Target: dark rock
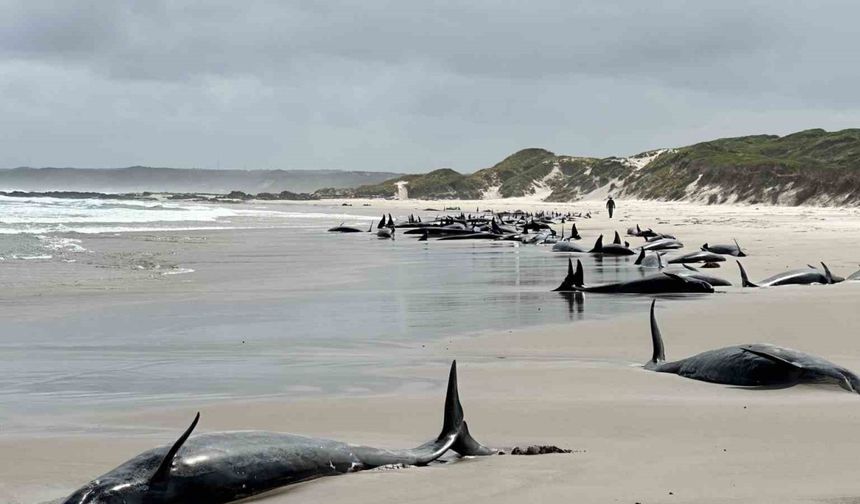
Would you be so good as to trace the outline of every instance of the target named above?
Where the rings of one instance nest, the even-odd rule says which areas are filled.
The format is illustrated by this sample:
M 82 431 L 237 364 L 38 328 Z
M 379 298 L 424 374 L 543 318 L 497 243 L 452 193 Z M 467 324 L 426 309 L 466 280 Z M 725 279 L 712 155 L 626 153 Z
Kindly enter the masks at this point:
M 560 448 L 553 445 L 533 445 L 523 448 L 515 447 L 510 451 L 511 455 L 538 455 L 558 453 L 571 453 L 573 450 Z

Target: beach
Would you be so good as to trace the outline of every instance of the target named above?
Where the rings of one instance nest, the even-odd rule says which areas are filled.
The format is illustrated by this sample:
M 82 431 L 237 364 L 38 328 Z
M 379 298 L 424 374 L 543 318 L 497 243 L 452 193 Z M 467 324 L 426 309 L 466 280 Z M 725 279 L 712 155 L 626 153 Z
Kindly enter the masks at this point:
M 489 201 L 370 201 L 268 202 L 249 203 L 254 213 L 230 215 L 230 222 L 209 228 L 60 235 L 89 250 L 57 262 L 3 261 L 0 320 L 20 339 L 4 343 L 4 362 L 22 378 L 4 383 L 7 424 L 0 433 L 0 503 L 52 502 L 145 449 L 174 441 L 200 410 L 200 431 L 259 429 L 298 433 L 384 447 L 414 447 L 435 436 L 440 428 L 447 366 L 458 360 L 460 393 L 471 433 L 484 444 L 502 448 L 546 443 L 574 450 L 569 454 L 472 458 L 427 467 L 369 471 L 311 481 L 251 500 L 269 503 L 318 502 L 348 496 L 353 502 L 568 502 L 860 502 L 860 486 L 853 463 L 860 448 L 860 397 L 835 387 L 801 386 L 772 391 L 710 384 L 643 370 L 651 354 L 646 296 L 625 297 L 623 307 L 606 296 L 585 294 L 584 317 L 548 292 L 562 280 L 568 254 L 552 254 L 547 247 L 495 248 L 431 242 L 422 250 L 405 236 L 391 242 L 327 235 L 326 253 L 343 258 L 330 269 L 294 267 L 315 252 L 286 246 L 297 213 L 324 215 L 301 223 L 310 237 L 339 222 L 364 226 L 384 212 L 395 216 L 443 214 L 444 207 L 593 212 L 594 218 L 575 221 L 585 244 L 637 224 L 676 235 L 690 252 L 704 243 L 740 243 L 750 256 L 742 259 L 753 280 L 822 260 L 842 277 L 859 269 L 860 209 L 737 205 L 711 206 L 672 202 L 619 200 L 615 219 L 607 219 L 601 199 L 561 204 L 521 198 Z M 710 272 L 737 285 L 705 297 L 658 300 L 657 311 L 669 360 L 732 344 L 767 342 L 813 353 L 853 370 L 860 370 L 860 343 L 857 339 L 859 283 L 740 290 L 737 266 L 730 260 Z M 456 255 L 450 280 L 411 276 L 402 283 L 394 273 L 437 251 Z M 301 336 L 342 309 L 350 315 L 341 324 L 355 334 L 308 343 Z M 112 383 L 105 362 L 112 362 L 134 388 L 73 389 L 76 384 Z M 459 282 L 446 299 L 435 299 L 429 290 L 408 290 L 416 282 L 431 286 Z M 313 296 L 332 299 L 330 315 L 295 304 Z M 67 374 L 41 369 L 59 361 L 38 361 L 60 351 L 69 358 Z M 484 267 L 515 271 L 521 283 L 503 283 Z M 133 334 L 111 349 L 91 334 Z M 447 310 L 469 320 L 449 326 L 439 315 Z M 496 284 L 504 295 L 497 299 L 482 286 Z M 414 299 L 434 299 L 433 310 L 424 310 Z M 89 363 L 94 347 L 105 360 Z M 600 278 L 616 274 L 604 263 Z M 254 359 L 257 375 L 241 363 Z M 468 289 L 479 278 L 482 291 Z

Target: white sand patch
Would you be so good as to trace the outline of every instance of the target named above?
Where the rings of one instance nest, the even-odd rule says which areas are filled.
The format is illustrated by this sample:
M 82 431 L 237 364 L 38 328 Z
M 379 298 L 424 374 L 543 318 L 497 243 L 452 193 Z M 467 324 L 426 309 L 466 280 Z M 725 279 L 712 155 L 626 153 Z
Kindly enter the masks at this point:
M 627 166 L 632 168 L 637 171 L 647 166 L 659 156 L 664 153 L 670 152 L 670 149 L 656 149 L 658 150 L 648 151 L 628 157 L 622 158 L 618 158 L 620 162 Z
M 688 196 L 694 198 L 697 196 L 698 183 L 701 179 L 703 175 L 699 174 L 697 178 L 692 182 L 685 187 L 685 191 Z
M 533 183 L 531 191 L 533 198 L 543 201 L 554 191 L 550 183 L 555 180 L 564 176 L 560 169 L 559 165 L 555 163 L 551 171 L 540 180 Z
M 395 183 L 397 190 L 396 195 L 396 199 L 403 200 L 408 200 L 408 191 L 406 186 L 408 185 L 408 181 L 399 181 Z
M 606 184 L 597 188 L 593 191 L 583 194 L 580 200 L 593 201 L 599 201 L 606 200 L 610 195 L 616 198 L 622 193 L 624 185 L 624 178 L 616 178 L 611 180 Z
M 500 190 L 501 185 L 494 185 L 486 188 L 481 194 L 481 200 L 492 199 L 501 199 L 502 197 Z

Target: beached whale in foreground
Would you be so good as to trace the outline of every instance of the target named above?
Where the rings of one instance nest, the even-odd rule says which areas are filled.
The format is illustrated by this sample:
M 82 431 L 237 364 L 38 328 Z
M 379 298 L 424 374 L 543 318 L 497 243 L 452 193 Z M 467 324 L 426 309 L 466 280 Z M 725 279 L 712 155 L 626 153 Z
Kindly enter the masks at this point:
M 687 358 L 672 362 L 666 362 L 663 340 L 654 314 L 656 300 L 652 301 L 650 317 L 653 352 L 651 360 L 644 365 L 645 369 L 658 372 L 671 373 L 688 378 L 715 383 L 740 386 L 790 386 L 800 383 L 834 383 L 849 391 L 860 393 L 860 377 L 848 370 L 819 357 L 799 351 L 768 344 L 754 344 L 731 346 L 703 352 Z
M 611 283 L 593 286 L 585 286 L 582 263 L 578 259 L 576 270 L 573 269 L 572 262 L 569 257 L 568 273 L 561 285 L 553 291 L 561 292 L 623 293 L 644 294 L 685 293 L 713 293 L 715 289 L 711 285 L 688 274 L 682 275 L 664 272 L 651 275 L 631 281 Z
M 445 403 L 443 429 L 437 438 L 416 448 L 401 450 L 387 450 L 289 434 L 257 431 L 219 432 L 190 436 L 199 419 L 199 413 L 191 425 L 172 446 L 163 446 L 144 452 L 89 483 L 64 500 L 62 504 L 213 504 L 228 503 L 284 486 L 325 476 L 336 475 L 389 465 L 426 465 L 451 450 L 463 455 L 489 455 L 499 453 L 480 444 L 470 436 L 458 396 L 456 361 L 451 366 Z
M 749 280 L 747 273 L 740 261 L 737 261 L 740 271 L 743 287 L 766 287 L 786 285 L 832 284 L 835 283 L 833 276 L 828 267 L 822 262 L 823 271 L 817 269 L 810 266 L 780 273 L 758 282 L 754 283 Z

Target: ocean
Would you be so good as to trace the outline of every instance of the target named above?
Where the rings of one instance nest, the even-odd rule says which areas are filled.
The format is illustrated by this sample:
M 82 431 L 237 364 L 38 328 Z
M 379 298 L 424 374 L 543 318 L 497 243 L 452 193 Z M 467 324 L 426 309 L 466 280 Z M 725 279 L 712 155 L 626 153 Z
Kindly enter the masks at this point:
M 93 427 L 76 419 L 92 409 L 135 408 L 188 402 L 271 396 L 296 397 L 384 392 L 420 384 L 406 382 L 384 370 L 423 361 L 427 345 L 449 338 L 546 325 L 571 324 L 571 338 L 578 337 L 574 322 L 589 318 L 607 318 L 645 308 L 650 299 L 637 296 L 570 295 L 551 292 L 566 274 L 568 254 L 552 253 L 550 246 L 480 241 L 421 242 L 401 234 L 394 240 L 380 240 L 372 233 L 338 234 L 325 231 L 343 222 L 365 229 L 380 217 L 374 208 L 312 204 L 212 204 L 177 202 L 0 198 L 0 280 L 3 330 L 0 339 L 0 421 L 6 433 L 86 430 Z M 634 259 L 582 256 L 590 284 L 631 278 L 644 274 L 629 264 Z M 437 212 L 418 212 L 426 220 Z

